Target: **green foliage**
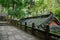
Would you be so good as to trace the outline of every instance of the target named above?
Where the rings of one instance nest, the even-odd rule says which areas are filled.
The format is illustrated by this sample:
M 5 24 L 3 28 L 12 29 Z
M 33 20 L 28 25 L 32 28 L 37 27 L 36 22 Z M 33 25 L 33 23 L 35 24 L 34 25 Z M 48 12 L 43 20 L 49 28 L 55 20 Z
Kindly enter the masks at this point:
M 54 8 L 51 8 L 51 12 L 53 12 L 53 14 L 58 18 L 56 19 L 60 20 L 60 0 L 58 0 L 57 3 Z
M 11 5 L 8 5 L 12 3 L 12 0 L 0 0 L 0 5 L 1 3 L 3 7 L 9 7 Z
M 24 1 L 26 0 L 17 0 L 19 1 L 15 0 L 16 4 L 15 2 L 16 6 L 14 7 L 14 11 L 13 16 L 18 17 L 16 18 L 21 18 L 25 16 L 25 14 L 24 10 L 21 9 L 24 9 L 27 5 L 26 1 L 28 0 Z
M 45 11 L 45 8 L 47 13 L 51 11 L 57 18 L 58 19 L 60 20 L 60 0 L 34 0 L 34 4 L 33 7 L 30 7 L 31 6 L 32 6 L 30 1 L 32 0 L 0 0 L 0 5 L 1 5 L 6 9 L 6 13 L 8 10 L 8 14 L 12 17 L 10 18 L 14 17 L 15 18 L 20 18 L 18 19 L 23 18 L 27 15 L 28 15 L 29 12 L 30 12 L 32 16 L 36 16 L 39 15 L 38 12 L 39 10 L 39 13 L 43 14 L 45 13 L 44 9 Z M 56 33 L 60 35 L 60 32 L 56 30 L 57 31 L 52 32 L 55 33 Z M 29 6 L 30 8 L 28 8 Z M 26 12 L 27 10 L 28 12 Z M 11 8 L 10 9 L 10 7 L 11 7 Z M 4 12 L 4 9 L 3 10 Z M 23 9 L 24 9 L 24 10 L 23 11 Z M 43 10 L 43 13 L 42 12 Z
M 28 0 L 0 0 L 0 4 L 4 7 L 8 9 L 8 14 L 14 17 L 21 18 L 25 16 L 25 14 L 24 10 L 21 10 L 25 8 L 29 5 L 29 1 L 31 0 L 26 1 Z M 11 9 L 12 7 L 13 9 Z M 11 8 L 10 9 L 10 7 L 11 7 Z M 14 7 L 15 8 L 13 8 L 13 7 Z
M 48 9 L 45 11 L 49 13 L 51 11 L 57 17 L 57 19 L 59 19 L 60 20 L 60 15 L 59 14 L 60 14 L 60 0 L 39 0 L 35 2 L 35 4 L 31 10 L 32 12 L 37 12 L 36 14 L 38 13 L 39 10 L 41 12 L 41 11 L 44 11 L 44 9 Z M 49 12 L 48 11 L 49 11 Z
M 37 12 L 37 10 L 42 11 L 42 9 L 45 9 L 46 5 L 44 4 L 44 0 L 38 0 L 40 1 L 36 1 L 34 6 L 32 7 L 31 11 L 33 12 Z
M 51 33 L 57 35 L 59 35 L 60 37 L 60 31 L 59 30 L 55 30 L 55 31 L 49 33 Z
M 30 1 L 32 0 L 0 0 L 0 4 L 5 8 L 8 10 L 9 14 L 10 15 L 14 17 L 21 18 L 27 16 L 25 15 L 29 15 L 27 14 L 26 13 L 27 10 L 25 11 L 21 9 L 28 9 L 29 6 L 31 2 Z M 42 15 L 44 12 L 45 8 L 47 13 L 49 11 L 53 12 L 54 15 L 60 20 L 59 16 L 60 17 L 59 13 L 60 15 L 60 0 L 34 0 L 34 4 L 33 7 L 28 10 L 30 13 L 31 11 L 31 15 L 33 15 L 33 16 L 38 14 L 38 10 Z M 13 9 L 9 9 L 10 7 L 15 8 Z M 43 13 L 42 12 L 43 10 Z

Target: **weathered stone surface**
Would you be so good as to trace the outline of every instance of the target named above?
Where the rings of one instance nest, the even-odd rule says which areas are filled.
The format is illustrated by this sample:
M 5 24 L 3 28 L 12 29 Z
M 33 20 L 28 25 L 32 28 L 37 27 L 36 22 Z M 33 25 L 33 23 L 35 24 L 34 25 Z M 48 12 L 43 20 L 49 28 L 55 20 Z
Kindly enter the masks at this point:
M 4 26 L 5 25 L 1 26 L 0 27 L 0 39 L 3 40 L 41 40 L 29 34 L 24 32 L 25 31 L 20 30 L 17 28 L 13 26 L 8 25 Z M 5 23 L 4 21 L 3 23 Z M 2 22 L 1 21 L 1 23 L 2 23 Z

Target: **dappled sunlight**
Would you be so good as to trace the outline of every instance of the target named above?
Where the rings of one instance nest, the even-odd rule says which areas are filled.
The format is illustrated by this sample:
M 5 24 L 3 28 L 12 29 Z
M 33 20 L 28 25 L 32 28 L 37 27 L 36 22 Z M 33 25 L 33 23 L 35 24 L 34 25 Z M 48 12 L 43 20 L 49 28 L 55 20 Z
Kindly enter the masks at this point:
M 60 40 L 60 0 L 0 0 L 0 40 Z

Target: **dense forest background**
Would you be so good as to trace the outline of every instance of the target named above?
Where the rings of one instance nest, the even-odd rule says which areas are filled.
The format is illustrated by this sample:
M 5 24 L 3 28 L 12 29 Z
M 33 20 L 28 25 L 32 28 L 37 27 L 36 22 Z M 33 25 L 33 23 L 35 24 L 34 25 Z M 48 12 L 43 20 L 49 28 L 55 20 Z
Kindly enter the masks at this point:
M 45 14 L 49 14 L 51 12 L 55 15 L 58 20 L 60 20 L 60 0 L 0 0 L 0 13 L 5 13 L 9 15 L 9 18 L 14 18 L 21 19 L 21 18 L 33 16 L 37 16 Z

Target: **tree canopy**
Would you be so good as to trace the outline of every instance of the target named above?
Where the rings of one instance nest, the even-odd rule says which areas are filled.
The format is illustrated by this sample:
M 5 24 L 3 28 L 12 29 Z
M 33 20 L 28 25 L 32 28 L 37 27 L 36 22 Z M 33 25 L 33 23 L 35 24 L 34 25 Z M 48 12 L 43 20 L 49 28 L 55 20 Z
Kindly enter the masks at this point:
M 42 14 L 46 14 L 47 13 L 52 12 L 57 18 L 58 19 L 60 20 L 59 16 L 60 18 L 59 12 L 60 14 L 60 0 L 0 0 L 0 5 L 2 5 L 2 7 L 3 7 L 8 10 L 5 10 L 9 12 L 7 13 L 12 16 L 10 17 L 14 17 L 15 19 L 15 17 L 19 18 L 28 17 L 28 15 L 37 16 Z

